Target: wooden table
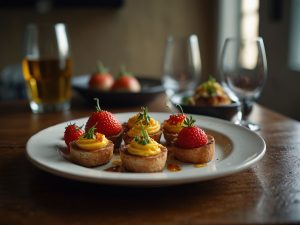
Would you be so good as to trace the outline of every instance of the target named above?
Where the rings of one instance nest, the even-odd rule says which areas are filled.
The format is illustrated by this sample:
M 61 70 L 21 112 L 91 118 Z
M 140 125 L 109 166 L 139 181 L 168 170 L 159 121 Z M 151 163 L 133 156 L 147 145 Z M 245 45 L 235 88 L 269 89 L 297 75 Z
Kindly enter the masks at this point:
M 263 159 L 249 169 L 240 173 L 214 180 L 178 186 L 159 188 L 140 188 L 118 187 L 99 185 L 69 180 L 46 173 L 33 166 L 25 157 L 25 146 L 28 139 L 35 133 L 54 124 L 73 119 L 88 116 L 94 109 L 76 101 L 69 112 L 38 115 L 32 114 L 25 102 L 18 102 L 0 103 L 0 224 L 129 224 L 183 224 L 187 225 L 202 224 L 267 224 L 278 223 L 283 224 L 300 223 L 300 123 L 260 106 L 256 105 L 250 119 L 261 124 L 261 129 L 259 133 L 265 140 L 267 144 L 267 151 Z M 151 111 L 165 111 L 163 96 L 160 96 L 148 105 Z M 127 108 L 125 109 L 111 109 L 115 112 L 139 110 L 139 108 Z

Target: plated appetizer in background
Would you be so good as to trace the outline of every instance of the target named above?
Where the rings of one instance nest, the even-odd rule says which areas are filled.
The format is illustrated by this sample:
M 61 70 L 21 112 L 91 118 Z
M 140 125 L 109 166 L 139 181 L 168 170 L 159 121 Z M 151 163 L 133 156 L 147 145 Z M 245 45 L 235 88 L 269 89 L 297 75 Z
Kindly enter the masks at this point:
M 228 95 L 223 88 L 216 80 L 216 79 L 210 76 L 208 81 L 198 86 L 195 91 L 193 96 L 192 96 L 187 99 L 186 103 L 190 105 L 203 106 L 212 106 L 227 105 L 231 103 L 231 100 Z
M 185 113 L 199 114 L 200 115 L 215 117 L 222 119 L 228 120 L 233 122 L 239 119 L 239 115 L 240 103 L 232 100 L 221 85 L 212 77 L 210 77 L 209 80 L 201 84 L 193 91 L 189 91 L 182 93 L 175 94 L 171 97 L 171 101 L 174 106 L 180 104 L 182 107 Z

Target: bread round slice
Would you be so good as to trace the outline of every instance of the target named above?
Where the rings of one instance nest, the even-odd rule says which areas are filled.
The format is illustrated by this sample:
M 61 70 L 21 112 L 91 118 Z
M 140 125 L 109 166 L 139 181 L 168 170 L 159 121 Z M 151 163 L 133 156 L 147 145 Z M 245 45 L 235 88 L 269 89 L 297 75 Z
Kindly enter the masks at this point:
M 109 142 L 107 146 L 95 150 L 89 151 L 83 150 L 78 147 L 74 141 L 70 143 L 70 160 L 75 163 L 86 167 L 94 167 L 102 165 L 107 163 L 111 160 L 113 156 L 114 146 L 113 142 L 109 140 Z
M 121 143 L 123 139 L 123 128 L 119 134 L 107 137 L 107 139 L 108 139 L 114 143 L 114 152 L 117 152 L 115 153 L 119 152 L 119 148 L 121 147 Z
M 169 145 L 174 145 L 175 142 L 178 136 L 178 133 L 176 133 L 168 132 L 168 131 L 164 129 L 163 132 L 164 137 L 166 141 L 166 144 Z
M 197 148 L 185 149 L 187 148 L 182 148 L 175 146 L 175 145 L 171 147 L 171 150 L 176 158 L 180 161 L 188 163 L 200 164 L 207 163 L 212 160 L 215 153 L 215 141 L 213 136 L 209 135 L 207 135 L 208 139 L 208 143 L 207 144 Z
M 121 157 L 122 166 L 125 170 L 130 172 L 145 173 L 159 172 L 163 170 L 165 166 L 167 158 L 167 148 L 161 145 L 160 147 L 162 151 L 158 154 L 153 156 L 139 156 L 130 154 L 127 149 L 128 149 L 128 145 L 127 145 L 120 149 L 120 159 Z

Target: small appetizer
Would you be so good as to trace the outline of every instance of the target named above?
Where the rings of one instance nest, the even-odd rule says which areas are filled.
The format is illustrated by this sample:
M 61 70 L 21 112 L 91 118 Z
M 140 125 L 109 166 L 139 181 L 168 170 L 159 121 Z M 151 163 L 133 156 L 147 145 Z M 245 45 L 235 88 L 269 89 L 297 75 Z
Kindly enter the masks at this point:
M 193 96 L 189 98 L 188 97 L 187 103 L 191 105 L 202 106 L 210 106 L 227 105 L 231 103 L 231 100 L 223 88 L 213 77 L 209 77 L 208 81 L 202 84 L 197 87 Z
M 142 173 L 158 172 L 163 170 L 165 166 L 167 158 L 167 148 L 162 145 L 158 143 L 150 137 L 142 124 L 141 125 L 141 134 L 132 139 L 130 143 L 122 148 L 121 148 L 120 152 L 120 156 L 122 164 L 122 166 L 126 171 Z
M 96 112 L 93 112 L 91 116 L 89 117 L 85 127 L 85 131 L 87 132 L 91 127 L 95 126 L 97 132 L 104 134 L 106 137 L 114 143 L 115 148 L 116 152 L 117 150 L 120 146 L 122 141 L 123 131 L 122 125 L 112 113 L 101 109 L 99 104 L 99 100 L 100 99 L 96 98 L 94 99 L 97 103 L 96 108 Z
M 84 132 L 81 128 L 83 128 L 78 126 L 74 123 L 75 124 L 70 124 L 65 128 L 64 135 L 64 140 L 67 146 L 68 154 L 70 150 L 70 143 L 73 141 L 77 140 Z
M 97 71 L 91 75 L 89 82 L 89 88 L 98 90 L 103 91 L 109 91 L 111 88 L 114 82 L 114 78 L 113 77 L 109 72 L 108 68 L 103 66 L 102 62 L 98 62 L 97 67 Z
M 119 76 L 115 81 L 111 89 L 113 91 L 136 92 L 140 92 L 141 90 L 141 86 L 139 82 L 133 75 L 133 74 L 127 71 L 126 70 L 124 66 L 122 66 L 120 71 Z
M 215 150 L 215 141 L 213 136 L 207 135 L 203 130 L 198 127 L 194 125 L 195 121 L 190 115 L 189 119 L 188 116 L 184 121 L 184 125 L 185 125 L 179 133 L 177 138 L 172 149 L 174 156 L 180 161 L 188 163 L 200 164 L 207 163 L 212 160 Z
M 151 138 L 160 143 L 160 139 L 162 134 L 162 129 L 160 123 L 149 115 L 147 107 L 142 107 L 142 111 L 130 118 L 129 118 L 128 122 L 123 124 L 124 133 L 123 137 L 125 144 L 129 144 L 134 137 L 140 134 L 142 127 L 143 126 Z
M 104 134 L 99 133 L 95 132 L 95 126 L 93 126 L 88 132 L 84 134 L 77 140 L 70 143 L 70 160 L 75 163 L 87 167 L 94 167 L 102 165 L 108 163 L 111 159 L 113 155 L 114 146 L 113 142 L 107 139 Z
M 166 141 L 167 145 L 173 145 L 178 136 L 178 134 L 181 130 L 183 127 L 185 118 L 186 120 L 186 115 L 184 114 L 181 106 L 179 105 L 176 106 L 180 109 L 180 113 L 176 114 L 171 114 L 167 121 L 166 119 L 163 124 L 163 134 Z

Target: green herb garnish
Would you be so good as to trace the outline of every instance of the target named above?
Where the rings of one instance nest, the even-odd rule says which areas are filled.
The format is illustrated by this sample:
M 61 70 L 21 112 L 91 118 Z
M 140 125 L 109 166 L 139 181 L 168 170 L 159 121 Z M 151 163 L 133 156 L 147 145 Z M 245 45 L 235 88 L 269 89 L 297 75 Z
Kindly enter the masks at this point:
M 209 96 L 215 96 L 217 92 L 216 88 L 214 84 L 216 83 L 216 79 L 211 76 L 210 75 L 208 81 L 202 84 L 203 88 L 205 89 Z
M 87 133 L 85 133 L 83 137 L 89 139 L 94 139 L 95 137 L 94 132 L 95 134 L 95 130 L 98 129 L 96 127 L 97 123 L 89 129 Z
M 141 122 L 139 121 L 145 122 L 146 125 L 149 125 L 151 117 L 150 116 L 148 112 L 148 108 L 147 107 L 143 107 L 141 108 L 143 112 L 140 112 L 138 117 L 137 122 Z
M 136 136 L 134 139 L 136 143 L 137 142 L 139 144 L 144 145 L 148 145 L 146 144 L 150 143 L 150 138 L 147 131 L 144 128 L 143 124 L 141 122 L 140 126 L 141 124 L 141 134 L 140 136 Z

